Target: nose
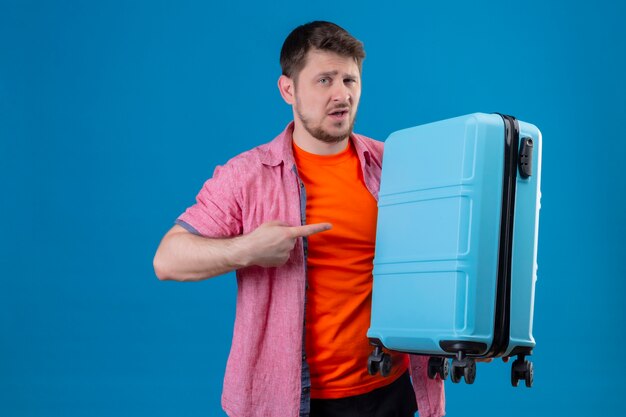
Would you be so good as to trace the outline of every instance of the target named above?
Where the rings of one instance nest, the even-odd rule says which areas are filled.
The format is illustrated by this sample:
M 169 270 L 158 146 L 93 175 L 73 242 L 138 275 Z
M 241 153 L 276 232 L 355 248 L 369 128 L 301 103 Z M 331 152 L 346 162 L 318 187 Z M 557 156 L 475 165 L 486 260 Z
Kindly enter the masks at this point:
M 333 87 L 331 98 L 333 102 L 338 103 L 347 102 L 345 103 L 350 103 L 352 98 L 352 93 L 346 85 L 342 83 L 337 83 Z

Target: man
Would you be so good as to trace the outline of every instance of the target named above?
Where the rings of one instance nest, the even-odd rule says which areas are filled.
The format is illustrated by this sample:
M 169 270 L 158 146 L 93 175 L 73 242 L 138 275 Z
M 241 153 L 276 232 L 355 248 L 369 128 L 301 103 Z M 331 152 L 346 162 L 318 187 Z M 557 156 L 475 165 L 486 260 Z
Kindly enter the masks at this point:
M 367 358 L 372 349 L 366 337 L 371 305 L 372 267 L 383 144 L 352 132 L 361 93 L 361 66 L 365 55 L 362 44 L 339 26 L 326 22 L 312 22 L 296 28 L 285 40 L 280 59 L 283 72 L 277 83 L 283 99 L 292 106 L 294 121 L 271 142 L 237 156 L 216 171 L 197 196 L 197 203 L 185 211 L 161 242 L 153 263 L 159 279 L 198 280 L 237 270 L 238 292 L 234 336 L 225 376 L 222 404 L 227 414 L 234 417 L 287 416 L 413 416 L 418 403 L 421 417 L 444 415 L 443 383 L 426 377 L 427 358 L 393 353 L 393 368 L 388 378 L 367 374 Z

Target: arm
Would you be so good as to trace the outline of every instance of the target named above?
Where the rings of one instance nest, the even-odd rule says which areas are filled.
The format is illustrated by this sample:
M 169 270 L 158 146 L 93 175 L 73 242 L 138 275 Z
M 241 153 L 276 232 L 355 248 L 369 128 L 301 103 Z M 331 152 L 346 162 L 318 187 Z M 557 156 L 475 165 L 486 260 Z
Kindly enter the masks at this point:
M 216 276 L 241 268 L 254 265 L 265 267 L 273 267 L 280 266 L 286 263 L 296 243 L 296 239 L 331 229 L 331 224 L 325 223 L 291 227 L 279 221 L 271 221 L 263 224 L 251 233 L 231 238 L 212 239 L 195 235 L 189 232 L 179 225 L 175 225 L 163 238 L 156 252 L 153 263 L 156 275 L 161 280 L 196 281 Z

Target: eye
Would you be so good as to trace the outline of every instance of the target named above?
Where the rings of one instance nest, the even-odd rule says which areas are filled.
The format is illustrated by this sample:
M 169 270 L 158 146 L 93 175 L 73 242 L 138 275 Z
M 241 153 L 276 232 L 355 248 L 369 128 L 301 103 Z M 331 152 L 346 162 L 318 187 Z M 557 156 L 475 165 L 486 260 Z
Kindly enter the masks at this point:
M 325 85 L 329 83 L 329 79 L 325 77 L 326 78 L 320 78 L 318 82 L 323 85 Z
M 344 83 L 349 84 L 356 84 L 356 79 L 352 78 L 348 78 L 344 80 Z

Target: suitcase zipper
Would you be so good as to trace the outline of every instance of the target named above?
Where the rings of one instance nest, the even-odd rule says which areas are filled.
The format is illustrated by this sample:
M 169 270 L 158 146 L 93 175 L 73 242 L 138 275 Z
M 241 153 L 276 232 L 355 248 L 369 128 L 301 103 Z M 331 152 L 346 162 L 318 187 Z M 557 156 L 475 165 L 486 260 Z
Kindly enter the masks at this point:
M 518 166 L 519 132 L 519 123 L 514 117 L 500 114 L 503 119 L 505 127 L 504 166 L 502 205 L 501 215 L 497 283 L 493 339 L 491 347 L 484 356 L 493 357 L 502 356 L 508 348 L 510 336 L 511 275 L 512 249 L 516 186 Z

